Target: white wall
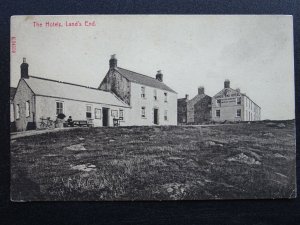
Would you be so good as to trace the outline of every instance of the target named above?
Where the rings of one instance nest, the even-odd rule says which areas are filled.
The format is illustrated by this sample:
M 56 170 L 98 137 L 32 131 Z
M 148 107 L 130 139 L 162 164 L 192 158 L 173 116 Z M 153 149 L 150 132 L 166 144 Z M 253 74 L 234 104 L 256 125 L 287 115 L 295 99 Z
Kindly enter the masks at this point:
M 132 108 L 130 114 L 130 125 L 154 125 L 154 108 L 157 108 L 159 116 L 158 120 L 160 125 L 177 125 L 177 94 L 175 93 L 163 90 L 135 83 L 131 83 L 131 106 Z M 141 109 L 144 105 L 146 108 L 146 118 L 142 118 L 141 113 Z M 144 86 L 145 88 L 145 94 L 146 94 L 145 98 L 141 98 L 141 87 Z M 167 110 L 168 114 L 168 120 L 164 120 L 164 111 Z M 154 89 L 158 90 L 157 91 L 157 100 L 154 99 Z M 164 101 L 164 95 L 165 91 L 167 94 L 167 102 Z
M 92 103 L 85 102 L 72 100 L 56 98 L 40 96 L 36 96 L 36 109 L 37 127 L 39 127 L 40 118 L 43 117 L 43 118 L 50 117 L 52 121 L 56 119 L 56 102 L 59 101 L 63 102 L 64 113 L 66 116 L 65 120 L 71 115 L 73 120 L 86 120 L 86 106 L 89 105 L 92 107 L 92 116 L 93 122 L 95 127 L 102 126 L 102 107 L 109 108 L 109 126 L 113 126 L 113 118 L 111 115 L 111 110 L 117 110 L 119 115 L 119 109 L 124 109 L 124 120 L 119 124 L 122 126 L 127 126 L 129 121 L 128 117 L 129 111 L 128 113 L 129 108 L 118 107 L 104 104 Z M 95 119 L 95 108 L 101 109 L 101 115 L 100 119 Z

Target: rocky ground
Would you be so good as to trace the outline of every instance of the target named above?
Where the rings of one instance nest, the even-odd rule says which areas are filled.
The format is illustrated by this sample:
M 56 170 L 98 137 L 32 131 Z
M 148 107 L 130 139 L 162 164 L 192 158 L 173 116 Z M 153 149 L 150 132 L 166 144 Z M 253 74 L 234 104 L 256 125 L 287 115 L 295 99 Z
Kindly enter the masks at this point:
M 262 198 L 287 198 L 295 196 L 295 134 L 294 121 L 264 122 L 233 124 L 207 127 L 193 126 L 141 127 L 131 127 L 75 129 L 22 137 L 11 140 L 11 198 L 15 201 L 42 200 L 168 200 Z

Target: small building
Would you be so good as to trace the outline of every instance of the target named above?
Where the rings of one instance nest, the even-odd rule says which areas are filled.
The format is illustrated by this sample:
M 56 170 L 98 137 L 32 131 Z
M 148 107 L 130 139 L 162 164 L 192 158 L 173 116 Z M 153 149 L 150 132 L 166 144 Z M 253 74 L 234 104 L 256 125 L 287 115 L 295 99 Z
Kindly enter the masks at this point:
M 203 86 L 198 87 L 198 93 L 195 97 L 190 100 L 188 95 L 187 94 L 185 98 L 178 99 L 178 124 L 200 124 L 207 123 L 211 121 L 211 97 L 205 94 L 205 90 Z
M 102 126 L 113 126 L 116 119 L 119 126 L 148 125 L 177 125 L 177 93 L 173 90 L 163 83 L 163 74 L 159 71 L 155 78 L 140 74 L 132 71 L 117 67 L 117 60 L 113 54 L 109 62 L 110 67 L 108 72 L 98 88 L 87 87 L 82 85 L 65 82 L 34 76 L 28 74 L 28 65 L 24 57 L 21 67 L 21 76 L 12 101 L 11 120 L 14 119 L 17 131 L 41 128 L 44 119 L 48 118 L 52 121 L 56 120 L 58 114 L 64 114 L 67 118 L 71 116 L 73 120 L 82 120 L 91 122 L 95 127 Z
M 14 105 L 16 127 L 18 131 L 40 128 L 43 119 L 50 118 L 50 120 L 55 121 L 58 114 L 62 113 L 67 116 L 71 116 L 73 120 L 92 120 L 93 126 L 112 126 L 114 116 L 118 113 L 118 117 L 122 117 L 122 125 L 127 125 L 129 122 L 126 117 L 128 116 L 130 107 L 113 93 L 85 86 L 49 79 L 28 75 L 28 65 L 24 58 L 24 60 L 21 66 L 21 75 L 13 101 Z
M 116 56 L 112 54 L 109 64 L 109 69 L 105 77 L 101 83 L 99 89 L 113 93 L 124 102 L 130 106 L 130 112 L 128 116 L 129 117 L 130 125 L 177 125 L 177 93 L 163 82 L 163 75 L 161 71 L 157 71 L 155 78 L 150 76 L 144 75 L 124 68 L 118 67 Z
M 261 108 L 244 93 L 241 93 L 240 89 L 231 89 L 229 80 L 225 80 L 224 84 L 224 88 L 212 98 L 212 120 L 216 122 L 233 121 L 256 121 L 261 119 Z

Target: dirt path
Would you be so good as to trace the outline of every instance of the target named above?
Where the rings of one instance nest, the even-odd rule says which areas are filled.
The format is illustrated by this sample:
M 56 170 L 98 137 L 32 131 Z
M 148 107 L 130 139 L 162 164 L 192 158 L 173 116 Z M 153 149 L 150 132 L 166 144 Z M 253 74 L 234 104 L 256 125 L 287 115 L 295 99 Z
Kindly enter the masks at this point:
M 12 140 L 23 137 L 38 135 L 47 133 L 51 133 L 56 132 L 70 130 L 74 129 L 78 129 L 83 128 L 81 129 L 86 129 L 86 127 L 68 127 L 66 128 L 57 128 L 42 130 L 32 130 L 28 131 L 16 132 L 11 133 L 11 140 Z

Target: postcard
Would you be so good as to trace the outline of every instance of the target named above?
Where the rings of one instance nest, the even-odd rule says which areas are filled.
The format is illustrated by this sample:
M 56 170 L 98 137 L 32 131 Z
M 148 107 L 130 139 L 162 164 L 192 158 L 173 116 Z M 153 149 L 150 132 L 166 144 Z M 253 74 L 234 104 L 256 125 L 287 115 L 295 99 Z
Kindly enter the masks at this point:
M 106 201 L 255 199 L 295 198 L 297 194 L 296 187 L 296 157 L 295 112 L 293 32 L 293 17 L 286 15 L 97 15 L 39 16 L 11 16 L 10 130 L 11 134 L 11 200 L 16 202 L 33 201 Z

